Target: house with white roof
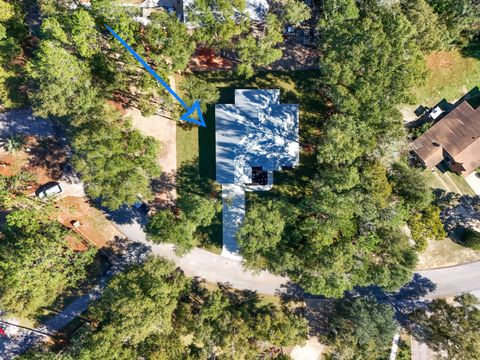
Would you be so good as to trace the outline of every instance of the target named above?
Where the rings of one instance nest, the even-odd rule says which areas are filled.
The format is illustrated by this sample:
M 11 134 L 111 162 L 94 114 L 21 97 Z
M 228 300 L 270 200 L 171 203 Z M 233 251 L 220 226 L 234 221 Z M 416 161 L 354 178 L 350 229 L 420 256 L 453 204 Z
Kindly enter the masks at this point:
M 280 93 L 278 89 L 272 90 L 240 89 L 235 91 L 235 104 L 216 104 L 215 109 L 216 159 L 216 180 L 222 187 L 223 217 L 223 245 L 222 256 L 239 259 L 239 250 L 236 241 L 236 233 L 242 222 L 245 214 L 245 191 L 266 191 L 271 189 L 273 184 L 273 172 L 299 165 L 299 106 L 295 104 L 280 104 Z

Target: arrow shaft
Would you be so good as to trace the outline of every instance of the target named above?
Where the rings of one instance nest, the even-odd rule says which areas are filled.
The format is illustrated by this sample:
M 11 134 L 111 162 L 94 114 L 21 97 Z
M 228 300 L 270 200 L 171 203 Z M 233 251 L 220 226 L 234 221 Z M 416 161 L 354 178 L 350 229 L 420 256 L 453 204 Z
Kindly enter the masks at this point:
M 147 62 L 140 57 L 117 33 L 112 29 L 106 25 L 105 26 L 116 39 L 132 54 L 135 58 L 156 80 L 160 82 L 173 97 L 186 109 L 188 109 L 187 105 L 159 75 L 149 66 Z

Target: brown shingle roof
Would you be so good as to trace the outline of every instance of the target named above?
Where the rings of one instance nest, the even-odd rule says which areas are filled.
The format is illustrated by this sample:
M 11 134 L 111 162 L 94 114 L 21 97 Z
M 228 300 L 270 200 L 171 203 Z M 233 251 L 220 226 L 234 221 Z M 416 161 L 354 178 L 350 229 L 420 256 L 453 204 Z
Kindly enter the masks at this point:
M 470 172 L 480 165 L 480 153 L 478 152 L 480 144 L 477 140 L 480 136 L 480 107 L 474 109 L 467 101 L 463 101 L 441 120 L 413 142 L 413 150 L 424 163 L 428 167 L 432 167 L 438 164 L 443 158 L 443 149 L 456 161 L 463 164 L 465 171 Z

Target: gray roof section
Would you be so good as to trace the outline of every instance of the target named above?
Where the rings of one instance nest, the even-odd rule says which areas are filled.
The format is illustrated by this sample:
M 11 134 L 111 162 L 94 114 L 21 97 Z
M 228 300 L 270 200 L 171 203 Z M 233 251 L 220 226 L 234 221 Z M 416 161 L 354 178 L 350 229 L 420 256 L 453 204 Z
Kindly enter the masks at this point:
M 216 124 L 216 181 L 222 184 L 247 184 L 251 182 L 251 167 L 260 166 L 265 170 L 270 171 L 278 170 L 283 166 L 295 166 L 299 160 L 298 125 L 299 105 L 285 104 L 279 104 L 280 90 L 266 90 L 244 89 L 235 91 L 235 104 L 217 104 L 215 108 Z

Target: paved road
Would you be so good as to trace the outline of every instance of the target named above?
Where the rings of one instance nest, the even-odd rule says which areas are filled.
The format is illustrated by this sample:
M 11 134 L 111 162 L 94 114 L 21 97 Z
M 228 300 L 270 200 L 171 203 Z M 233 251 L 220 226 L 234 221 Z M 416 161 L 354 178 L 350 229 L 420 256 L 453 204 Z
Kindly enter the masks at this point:
M 265 271 L 255 274 L 244 269 L 240 262 L 220 256 L 198 248 L 182 257 L 175 256 L 173 244 L 158 244 L 152 245 L 147 239 L 142 226 L 146 220 L 139 213 L 126 211 L 120 217 L 123 221 L 119 221 L 113 216 L 115 226 L 127 237 L 135 241 L 151 246 L 154 254 L 168 258 L 175 262 L 187 275 L 200 277 L 209 282 L 227 282 L 237 288 L 254 290 L 266 294 L 277 294 L 289 282 L 288 278 L 274 275 Z M 449 296 L 464 292 L 480 290 L 480 262 L 440 269 L 421 271 L 417 272 L 421 277 L 429 279 L 436 285 L 436 289 L 425 297 L 429 298 Z
M 411 359 L 414 360 L 433 360 L 435 359 L 435 355 L 433 351 L 424 343 L 421 343 L 412 338 L 411 347 Z
M 171 259 L 190 276 L 198 276 L 210 282 L 228 282 L 233 286 L 242 289 L 246 288 L 268 294 L 275 294 L 288 282 L 287 278 L 274 275 L 264 271 L 257 274 L 244 270 L 241 264 L 237 261 L 219 256 L 198 248 L 183 257 L 179 257 L 175 255 L 173 246 L 168 244 L 152 245 L 152 250 L 154 254 Z M 460 292 L 480 290 L 480 262 L 437 270 L 422 271 L 418 273 L 436 283 L 437 289 L 427 296 L 434 297 L 453 295 Z M 46 136 L 58 134 L 58 130 L 49 121 L 33 117 L 30 110 L 20 110 L 0 114 L 0 136 L 12 133 L 21 133 L 31 135 Z M 134 241 L 150 245 L 143 230 L 142 224 L 146 220 L 141 216 L 128 212 L 114 219 L 117 227 L 128 237 Z
M 150 247 L 153 254 L 167 258 L 175 262 L 187 275 L 199 277 L 209 282 L 226 282 L 231 284 L 234 288 L 255 290 L 261 293 L 268 294 L 275 294 L 282 289 L 282 284 L 287 284 L 289 279 L 262 271 L 256 274 L 245 270 L 240 262 L 232 259 L 226 258 L 198 248 L 193 249 L 191 252 L 182 257 L 177 256 L 174 251 L 174 246 L 170 244 L 153 244 L 147 240 L 146 235 L 142 228 L 142 220 L 136 215 L 131 215 L 131 223 L 124 223 L 114 222 L 115 226 L 127 237 L 136 242 L 144 244 Z M 123 212 L 122 216 L 129 216 Z
M 258 273 L 254 273 L 245 270 L 240 262 L 230 259 L 196 248 L 188 254 L 182 257 L 175 256 L 173 244 L 151 244 L 147 239 L 143 227 L 146 218 L 138 212 L 128 210 L 122 213 L 112 214 L 113 219 L 118 229 L 133 241 L 149 247 L 153 254 L 170 259 L 176 263 L 188 276 L 197 276 L 211 282 L 226 282 L 239 289 L 250 289 L 266 294 L 277 294 L 289 282 L 288 278 L 274 275 L 264 271 Z M 463 292 L 480 290 L 480 262 L 448 268 L 418 272 L 421 276 L 429 279 L 436 284 L 436 291 L 426 295 L 427 298 L 448 296 Z M 57 130 L 47 121 L 33 117 L 30 111 L 23 110 L 0 114 L 0 139 L 3 134 L 17 133 L 42 136 L 59 134 Z M 108 279 L 100 281 L 100 287 L 87 296 L 80 298 L 69 306 L 65 311 L 52 319 L 39 329 L 49 331 L 56 331 L 69 322 L 75 314 L 79 314 L 85 310 L 96 293 L 101 290 Z M 0 342 L 0 349 L 1 359 L 8 359 L 32 346 L 36 342 L 44 337 L 30 332 L 24 332 L 12 342 Z M 144 250 L 138 254 L 145 254 Z M 134 253 L 126 251 L 131 255 Z
M 91 302 L 100 298 L 110 279 L 116 274 L 122 271 L 128 265 L 142 263 L 146 259 L 150 249 L 142 244 L 128 243 L 123 242 L 116 245 L 121 248 L 116 256 L 110 257 L 111 263 L 111 267 L 100 277 L 96 286 L 88 293 L 83 296 L 79 297 L 65 308 L 62 312 L 54 316 L 38 327 L 33 331 L 23 329 L 19 329 L 14 326 L 6 326 L 6 333 L 15 334 L 7 337 L 0 336 L 0 360 L 9 360 L 31 349 L 34 345 L 49 340 L 48 334 L 53 334 L 57 333 L 68 324 L 87 310 Z
M 55 334 L 77 317 L 86 311 L 91 302 L 99 298 L 107 283 L 113 274 L 113 272 L 109 272 L 101 277 L 97 286 L 89 293 L 78 298 L 70 304 L 60 313 L 48 320 L 36 329 L 39 332 L 33 332 L 25 329 L 17 330 L 13 326 L 11 330 L 7 325 L 6 332 L 16 331 L 14 336 L 0 338 L 0 360 L 4 360 L 11 359 L 27 351 L 37 343 L 48 340 L 49 337 L 40 333 L 49 334 Z
M 431 280 L 438 287 L 432 292 L 425 297 L 429 298 L 449 296 L 452 296 L 462 292 L 471 292 L 480 290 L 480 261 L 468 264 L 440 269 L 421 271 L 417 272 L 422 276 Z

